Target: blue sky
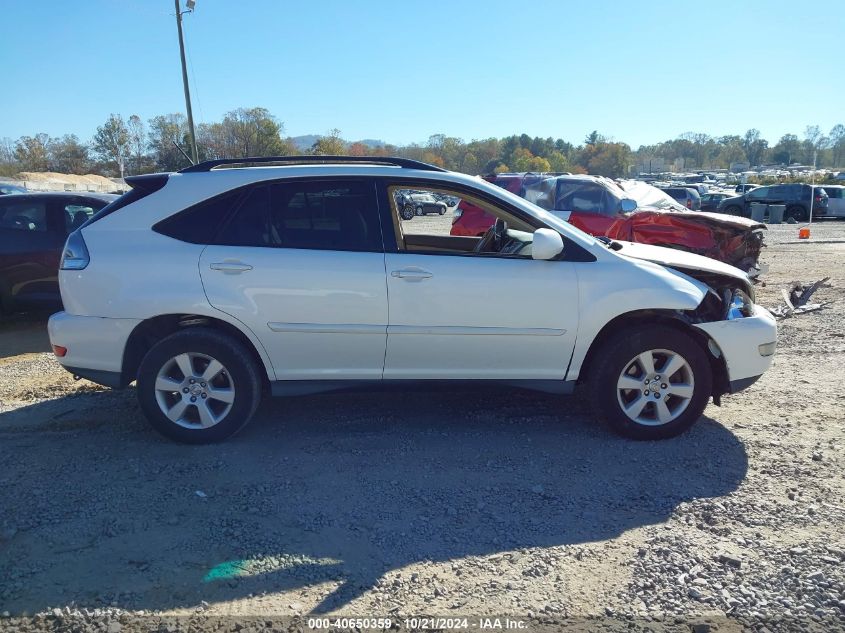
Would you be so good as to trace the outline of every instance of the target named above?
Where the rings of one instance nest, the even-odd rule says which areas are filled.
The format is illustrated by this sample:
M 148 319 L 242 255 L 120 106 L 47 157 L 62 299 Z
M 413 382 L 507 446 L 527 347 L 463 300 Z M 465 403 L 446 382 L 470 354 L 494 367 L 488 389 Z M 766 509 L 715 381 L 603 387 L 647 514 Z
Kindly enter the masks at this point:
M 394 143 L 425 142 L 430 134 L 443 133 L 467 140 L 519 133 L 559 137 L 578 143 L 593 129 L 633 146 L 667 139 L 689 130 L 721 135 L 756 127 L 772 142 L 787 131 L 801 135 L 807 124 L 819 124 L 824 132 L 845 119 L 842 40 L 845 17 L 841 0 L 745 0 L 698 2 L 637 0 L 600 1 L 396 0 L 198 0 L 196 13 L 184 17 L 196 122 L 213 121 L 235 107 L 264 106 L 284 122 L 287 135 L 323 133 L 336 126 L 346 139 L 377 138 Z M 4 98 L 0 100 L 0 138 L 45 132 L 52 136 L 74 132 L 86 141 L 111 112 L 149 116 L 184 110 L 173 0 L 2 0 L 4 33 L 0 43 Z

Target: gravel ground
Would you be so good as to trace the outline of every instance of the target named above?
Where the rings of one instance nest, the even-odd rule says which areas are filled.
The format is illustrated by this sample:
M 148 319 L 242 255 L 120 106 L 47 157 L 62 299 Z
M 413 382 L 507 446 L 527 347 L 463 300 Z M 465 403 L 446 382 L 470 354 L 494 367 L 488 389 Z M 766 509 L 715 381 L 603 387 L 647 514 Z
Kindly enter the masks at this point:
M 281 617 L 314 614 L 391 617 L 396 622 L 403 614 L 451 616 L 510 616 L 535 625 L 563 621 L 573 630 L 742 630 L 845 630 L 845 395 L 841 387 L 845 374 L 845 222 L 814 224 L 811 241 L 798 242 L 796 225 L 771 226 L 763 259 L 770 266 L 757 300 L 771 308 L 792 280 L 832 279 L 814 298 L 828 304 L 823 310 L 783 320 L 774 368 L 748 390 L 706 410 L 705 416 L 688 434 L 670 441 L 637 443 L 618 438 L 595 423 L 582 400 L 510 390 L 335 394 L 266 402 L 256 420 L 228 443 L 202 447 L 178 446 L 155 435 L 141 418 L 132 390 L 116 393 L 69 377 L 47 353 L 42 320 L 17 319 L 0 329 L 0 631 L 224 630 L 305 627 L 304 622 Z M 450 222 L 450 214 L 410 221 Z

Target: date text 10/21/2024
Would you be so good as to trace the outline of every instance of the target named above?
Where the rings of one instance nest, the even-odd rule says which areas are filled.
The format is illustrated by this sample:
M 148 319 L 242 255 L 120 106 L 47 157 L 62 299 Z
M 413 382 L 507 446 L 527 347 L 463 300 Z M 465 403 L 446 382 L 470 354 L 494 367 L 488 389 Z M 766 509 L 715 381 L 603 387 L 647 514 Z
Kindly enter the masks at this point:
M 507 617 L 480 617 L 476 618 L 456 617 L 434 617 L 421 616 L 417 617 L 405 617 L 397 619 L 372 617 L 340 617 L 308 618 L 307 623 L 308 628 L 313 630 L 330 629 L 385 630 L 398 627 L 410 630 L 427 629 L 452 630 L 523 630 L 528 628 L 528 622 L 522 619 Z

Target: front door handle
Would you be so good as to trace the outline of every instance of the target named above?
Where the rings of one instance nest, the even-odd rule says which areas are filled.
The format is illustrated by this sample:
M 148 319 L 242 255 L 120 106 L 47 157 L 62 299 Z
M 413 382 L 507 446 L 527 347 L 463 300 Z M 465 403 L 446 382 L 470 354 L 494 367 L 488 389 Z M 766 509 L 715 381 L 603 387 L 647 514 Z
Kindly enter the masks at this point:
M 226 262 L 217 262 L 209 264 L 211 269 L 221 271 L 227 274 L 238 274 L 254 269 L 251 265 L 240 262 L 224 261 Z
M 418 268 L 407 268 L 405 269 L 395 270 L 391 272 L 391 276 L 395 278 L 406 279 L 410 281 L 418 281 L 431 278 L 433 276 L 431 272 Z

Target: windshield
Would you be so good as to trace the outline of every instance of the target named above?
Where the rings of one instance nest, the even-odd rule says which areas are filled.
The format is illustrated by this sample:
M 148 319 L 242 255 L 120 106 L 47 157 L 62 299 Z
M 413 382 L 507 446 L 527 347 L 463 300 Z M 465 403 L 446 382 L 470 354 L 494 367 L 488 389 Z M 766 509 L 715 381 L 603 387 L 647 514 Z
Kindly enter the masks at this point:
M 601 244 L 594 237 L 537 205 L 503 188 L 489 183 L 480 178 L 483 188 L 514 205 L 530 213 L 552 228 L 564 235 L 578 239 L 586 244 L 593 245 Z
M 638 207 L 649 207 L 666 210 L 677 211 L 686 211 L 686 208 L 675 200 L 667 193 L 653 186 L 641 181 L 633 180 L 624 180 L 619 182 L 619 185 L 624 192 L 625 196 L 634 200 L 637 202 Z

